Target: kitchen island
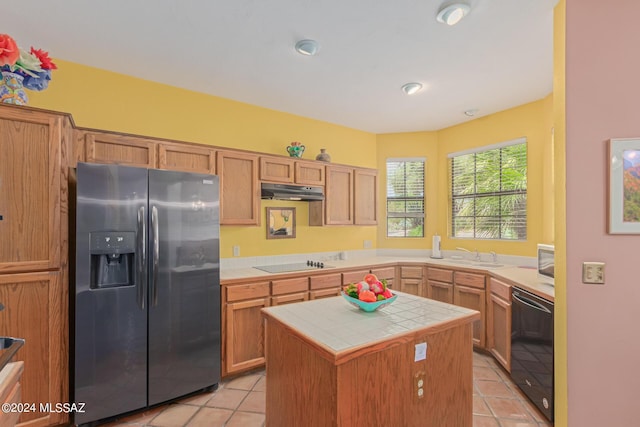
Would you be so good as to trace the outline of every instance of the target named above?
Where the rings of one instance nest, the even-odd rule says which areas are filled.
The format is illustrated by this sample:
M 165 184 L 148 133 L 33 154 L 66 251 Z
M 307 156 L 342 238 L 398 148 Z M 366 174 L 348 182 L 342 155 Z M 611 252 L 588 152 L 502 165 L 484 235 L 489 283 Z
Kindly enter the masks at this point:
M 266 325 L 265 347 L 267 380 L 266 393 L 266 426 L 410 426 L 433 427 L 447 425 L 472 427 L 472 322 L 481 317 L 476 311 L 399 292 L 395 303 L 373 313 L 366 313 L 352 306 L 341 297 L 336 297 L 262 309 Z

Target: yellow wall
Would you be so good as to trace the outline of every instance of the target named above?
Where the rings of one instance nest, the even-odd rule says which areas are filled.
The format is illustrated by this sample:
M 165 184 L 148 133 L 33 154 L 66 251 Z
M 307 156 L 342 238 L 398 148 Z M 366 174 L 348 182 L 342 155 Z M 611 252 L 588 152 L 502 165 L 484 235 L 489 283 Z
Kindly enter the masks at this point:
M 566 0 L 560 0 L 554 10 L 554 75 L 553 106 L 554 140 L 554 169 L 555 183 L 554 206 L 556 274 L 555 285 L 554 326 L 555 406 L 555 426 L 563 427 L 568 425 L 568 387 L 567 364 L 568 357 L 567 344 L 567 276 L 566 267 L 567 263 L 566 252 L 566 167 L 565 145 L 566 141 L 565 67 L 566 49 Z
M 64 61 L 57 60 L 58 70 L 54 72 L 50 87 L 44 92 L 28 92 L 30 106 L 71 113 L 77 126 L 108 130 L 286 155 L 285 148 L 291 141 L 300 141 L 307 147 L 303 158 L 314 159 L 320 148 L 326 148 L 333 162 L 366 167 L 376 167 L 376 138 L 374 134 L 191 91 Z M 240 256 L 251 256 L 323 251 L 361 249 L 365 239 L 376 245 L 376 227 L 308 227 L 308 204 L 299 202 L 270 202 L 262 202 L 261 227 L 226 226 L 221 229 L 221 257 L 231 257 L 234 244 L 240 246 Z M 266 240 L 265 206 L 295 206 L 297 210 L 297 235 L 296 239 Z
M 384 170 L 386 157 L 426 157 L 426 214 L 425 237 L 421 239 L 387 239 L 384 223 L 378 230 L 378 248 L 431 248 L 431 236 L 437 232 L 442 238 L 442 249 L 452 250 L 459 246 L 482 252 L 494 251 L 500 253 L 535 257 L 536 245 L 542 242 L 551 243 L 553 239 L 553 201 L 549 194 L 553 187 L 551 136 L 552 120 L 552 95 L 543 99 L 435 132 L 402 133 L 379 135 L 377 139 L 378 159 L 378 169 Z M 454 152 L 515 139 L 526 136 L 528 144 L 528 180 L 527 197 L 528 237 L 526 241 L 520 242 L 450 238 L 448 176 L 448 154 Z M 385 180 L 381 179 L 381 201 L 386 199 Z M 381 209 L 386 208 L 381 202 Z M 383 211 L 379 217 L 384 218 Z

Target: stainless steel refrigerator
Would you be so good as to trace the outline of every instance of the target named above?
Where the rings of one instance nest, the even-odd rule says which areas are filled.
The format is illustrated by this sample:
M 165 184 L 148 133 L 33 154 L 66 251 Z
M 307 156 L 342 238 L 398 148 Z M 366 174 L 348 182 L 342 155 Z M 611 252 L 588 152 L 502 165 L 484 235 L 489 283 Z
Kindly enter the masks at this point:
M 98 164 L 79 163 L 76 170 L 75 227 L 75 263 L 72 296 L 72 389 L 74 402 L 84 402 L 84 413 L 75 414 L 74 424 L 86 424 L 175 399 L 199 390 L 215 388 L 220 379 L 219 202 L 219 182 L 217 176 Z

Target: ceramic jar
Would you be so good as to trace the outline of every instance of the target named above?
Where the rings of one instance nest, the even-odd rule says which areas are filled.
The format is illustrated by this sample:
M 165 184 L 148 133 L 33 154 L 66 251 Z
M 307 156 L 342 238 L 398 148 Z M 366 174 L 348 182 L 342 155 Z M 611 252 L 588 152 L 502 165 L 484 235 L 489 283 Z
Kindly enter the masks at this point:
M 301 158 L 303 153 L 304 153 L 305 147 L 304 145 L 299 142 L 292 142 L 291 145 L 286 147 L 287 152 L 289 153 L 290 157 L 294 157 Z
M 22 75 L 8 71 L 2 71 L 2 80 L 0 80 L 0 103 L 19 105 L 26 105 L 28 100 L 23 84 L 24 77 Z
M 320 153 L 316 156 L 316 160 L 321 161 L 327 162 L 331 162 L 331 156 L 327 153 L 325 148 L 321 148 L 320 151 Z

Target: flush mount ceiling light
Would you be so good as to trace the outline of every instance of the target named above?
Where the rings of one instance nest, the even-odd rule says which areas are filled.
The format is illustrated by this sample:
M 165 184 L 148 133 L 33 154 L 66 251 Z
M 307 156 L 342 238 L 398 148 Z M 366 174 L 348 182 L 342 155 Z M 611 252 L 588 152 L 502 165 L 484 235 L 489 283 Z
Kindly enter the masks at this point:
M 478 112 L 480 110 L 473 108 L 475 109 L 471 109 L 464 111 L 464 114 L 469 117 L 471 117 L 475 116 Z
M 295 46 L 295 50 L 299 53 L 303 55 L 310 56 L 315 56 L 319 49 L 318 44 L 315 40 L 299 40 Z
M 454 3 L 446 6 L 442 6 L 439 10 L 436 19 L 438 22 L 446 24 L 452 26 L 456 24 L 463 18 L 467 15 L 470 10 L 470 6 L 466 4 L 462 3 Z
M 422 89 L 423 85 L 419 83 L 414 82 L 410 83 L 407 83 L 401 87 L 404 93 L 408 95 L 412 95 L 416 93 Z

